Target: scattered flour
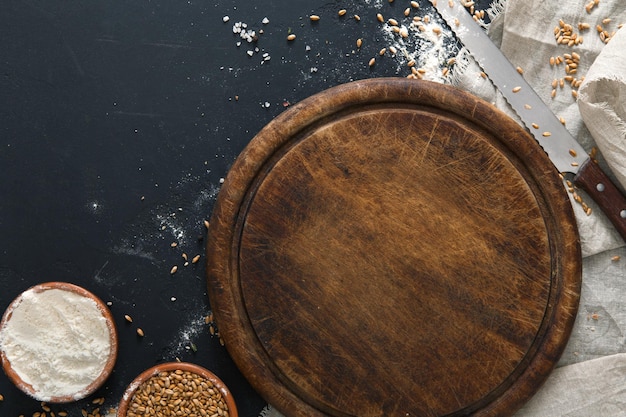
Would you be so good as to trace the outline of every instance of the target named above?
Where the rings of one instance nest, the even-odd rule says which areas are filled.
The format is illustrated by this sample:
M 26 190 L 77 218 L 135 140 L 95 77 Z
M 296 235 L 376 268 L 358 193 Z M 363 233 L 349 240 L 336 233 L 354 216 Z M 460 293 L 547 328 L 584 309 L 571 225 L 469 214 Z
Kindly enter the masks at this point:
M 381 25 L 381 30 L 387 42 L 386 53 L 395 58 L 398 63 L 397 73 L 402 74 L 412 74 L 421 79 L 440 82 L 445 82 L 449 73 L 449 69 L 454 63 L 453 57 L 457 54 L 459 47 L 450 29 L 445 26 L 437 14 L 433 13 L 420 16 L 415 15 L 411 16 L 394 18 L 399 25 L 388 24 L 389 20 Z M 412 62 L 412 68 L 407 65 Z
M 48 401 L 54 397 L 72 397 L 79 400 L 90 393 L 85 391 L 100 375 L 103 371 L 111 351 L 110 331 L 105 318 L 95 302 L 88 298 L 68 290 L 48 289 L 40 292 L 31 289 L 24 292 L 10 307 L 12 314 L 0 330 L 0 347 L 11 364 L 12 368 L 24 382 L 31 385 L 34 391 L 33 396 L 40 401 Z
M 157 213 L 156 218 L 159 222 L 161 226 L 161 231 L 168 231 L 172 237 L 177 243 L 181 244 L 186 242 L 187 234 L 184 226 L 180 222 L 176 215 L 176 211 L 173 211 L 167 214 Z M 180 208 L 177 210 L 182 211 Z
M 173 342 L 169 351 L 169 356 L 174 357 L 179 357 L 184 351 L 194 350 L 195 344 L 194 340 L 202 333 L 208 333 L 205 321 L 204 306 L 193 309 L 190 320 L 188 319 L 187 324 L 180 329 L 176 338 Z

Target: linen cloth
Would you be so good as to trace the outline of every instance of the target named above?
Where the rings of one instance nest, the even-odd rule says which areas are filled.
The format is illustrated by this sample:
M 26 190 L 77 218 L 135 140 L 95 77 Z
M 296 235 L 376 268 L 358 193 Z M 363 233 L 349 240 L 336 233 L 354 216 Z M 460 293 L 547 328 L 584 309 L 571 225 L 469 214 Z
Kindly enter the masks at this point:
M 601 51 L 595 62 L 591 67 L 583 84 L 580 89 L 578 103 L 582 118 L 600 150 L 606 157 L 607 163 L 621 185 L 626 185 L 626 28 L 618 31 L 608 44 Z
M 488 12 L 491 23 L 487 24 L 489 35 L 514 65 L 522 67 L 526 79 L 557 116 L 564 118 L 569 131 L 589 153 L 596 145 L 600 151 L 597 157 L 599 163 L 618 185 L 626 188 L 626 29 L 619 29 L 618 25 L 626 22 L 626 5 L 618 0 L 601 0 L 588 13 L 585 7 L 591 0 L 497 0 Z M 623 240 L 592 200 L 578 189 L 586 204 L 592 208 L 592 214 L 588 216 L 570 194 L 580 234 L 583 257 L 583 280 L 580 306 L 571 338 L 557 367 L 534 397 L 516 413 L 514 417 L 611 417 L 626 416 L 626 248 Z M 517 116 L 490 81 L 481 76 L 481 70 L 466 50 L 461 49 L 451 83 L 493 103 L 516 120 Z M 564 65 L 550 65 L 550 58 L 574 52 L 581 56 L 575 78 L 586 77 L 578 89 L 578 100 L 571 94 L 572 88 L 567 82 L 563 88 L 557 86 L 556 96 L 552 98 L 552 80 L 565 78 Z M 579 36 L 583 36 L 583 44 L 571 46 L 557 44 L 553 33 L 560 20 L 571 25 Z M 613 36 L 607 45 L 603 42 L 597 29 L 598 24 Z M 278 411 L 268 406 L 259 417 L 282 417 Z M 579 29 L 578 23 L 589 23 L 589 29 Z

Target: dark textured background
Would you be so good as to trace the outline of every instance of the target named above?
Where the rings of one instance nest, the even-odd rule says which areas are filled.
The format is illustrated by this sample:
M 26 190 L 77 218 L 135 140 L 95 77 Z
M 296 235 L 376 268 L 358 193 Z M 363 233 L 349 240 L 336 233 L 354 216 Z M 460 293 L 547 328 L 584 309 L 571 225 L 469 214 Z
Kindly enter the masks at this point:
M 84 0 L 4 0 L 0 10 L 0 312 L 22 291 L 39 282 L 60 280 L 82 285 L 110 304 L 120 335 L 119 357 L 113 375 L 95 395 L 77 403 L 53 407 L 77 417 L 82 409 L 92 410 L 91 399 L 105 396 L 104 409 L 115 407 L 127 384 L 144 369 L 161 362 L 178 359 L 197 363 L 215 372 L 231 388 L 243 417 L 256 417 L 265 404 L 244 379 L 202 318 L 210 312 L 204 274 L 204 257 L 198 264 L 183 267 L 182 253 L 204 255 L 204 220 L 209 217 L 221 180 L 240 151 L 261 128 L 284 109 L 287 102 L 294 103 L 333 85 L 370 77 L 406 76 L 410 71 L 395 58 L 379 59 L 372 69 L 366 64 L 386 44 L 375 13 L 401 18 L 410 1 L 306 1 L 162 0 L 106 1 Z M 20 392 L 0 373 L 0 416 L 32 415 L 41 405 Z M 248 57 L 248 43 L 237 48 L 231 26 L 239 20 L 264 33 L 257 42 L 260 52 Z M 422 0 L 419 13 L 433 13 L 428 2 Z M 294 43 L 285 41 L 290 30 L 298 36 Z M 307 16 L 317 14 L 323 18 L 313 25 Z M 136 337 L 136 326 L 145 330 L 145 338 Z M 263 51 L 269 53 L 271 60 L 261 65 Z M 341 7 L 349 10 L 345 18 L 336 16 Z M 356 50 L 355 39 L 363 37 L 363 48 Z M 123 321 L 125 313 L 135 318 L 131 325 Z M 170 268 L 177 263 L 178 272 L 171 277 Z M 361 15 L 360 23 L 350 16 Z M 260 23 L 265 16 L 271 23 Z

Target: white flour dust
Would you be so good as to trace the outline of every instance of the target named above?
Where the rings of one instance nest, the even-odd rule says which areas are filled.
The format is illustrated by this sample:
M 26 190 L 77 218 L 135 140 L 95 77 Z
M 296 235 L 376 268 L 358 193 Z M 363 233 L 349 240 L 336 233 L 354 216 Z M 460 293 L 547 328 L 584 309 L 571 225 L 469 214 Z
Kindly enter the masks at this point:
M 111 253 L 124 255 L 146 259 L 151 262 L 156 262 L 157 259 L 154 253 L 150 250 L 151 246 L 145 244 L 143 240 L 136 240 L 136 235 L 134 239 L 122 238 L 116 245 L 111 248 Z M 95 277 L 98 282 L 102 284 L 106 283 L 107 277 L 101 274 L 101 273 L 104 268 L 101 268 Z
M 140 216 L 127 226 L 124 232 L 110 249 L 113 253 L 142 258 L 154 264 L 164 264 L 170 262 L 170 256 L 174 245 L 179 252 L 197 253 L 198 237 L 207 233 L 203 223 L 210 216 L 211 206 L 217 197 L 221 184 L 215 183 L 205 184 L 201 175 L 188 172 L 184 174 L 171 191 L 171 198 L 165 203 L 151 205 L 149 210 L 142 211 Z M 150 201 L 145 200 L 143 204 L 150 205 Z M 168 263 L 167 272 L 172 267 Z M 100 278 L 105 279 L 104 274 Z
M 187 239 L 187 234 L 184 226 L 181 222 L 177 217 L 177 211 L 183 212 L 183 208 L 177 208 L 177 209 L 166 214 L 160 213 L 156 213 L 156 220 L 159 222 L 161 230 L 171 235 L 171 238 L 179 244 L 185 244 Z
M 168 352 L 169 356 L 173 358 L 178 356 L 187 351 L 195 351 L 197 348 L 196 341 L 199 335 L 207 331 L 208 327 L 205 321 L 205 316 L 207 315 L 203 307 L 200 306 L 194 309 L 187 319 L 185 325 L 181 327 Z M 203 338 L 207 340 L 209 338 Z
M 391 55 L 397 62 L 397 73 L 402 74 L 411 73 L 421 79 L 441 82 L 445 82 L 449 74 L 449 69 L 454 63 L 454 57 L 457 53 L 459 48 L 450 29 L 445 26 L 437 14 L 430 14 L 395 17 L 390 17 L 381 26 L 381 30 L 387 42 L 385 53 Z

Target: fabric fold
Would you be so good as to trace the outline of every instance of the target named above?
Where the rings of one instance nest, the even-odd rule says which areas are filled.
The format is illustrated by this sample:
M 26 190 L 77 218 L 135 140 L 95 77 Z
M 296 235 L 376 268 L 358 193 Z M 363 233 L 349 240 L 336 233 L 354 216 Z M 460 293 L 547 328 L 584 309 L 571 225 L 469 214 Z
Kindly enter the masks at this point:
M 580 88 L 578 103 L 581 116 L 596 142 L 599 149 L 605 157 L 606 161 L 622 187 L 626 187 L 626 30 L 620 28 L 598 56 L 590 68 L 583 83 Z
M 514 417 L 554 417 L 558 416 L 577 417 L 613 417 L 624 416 L 626 412 L 626 359 L 626 354 L 617 354 L 559 368 L 552 373 L 541 390 L 514 415 Z

